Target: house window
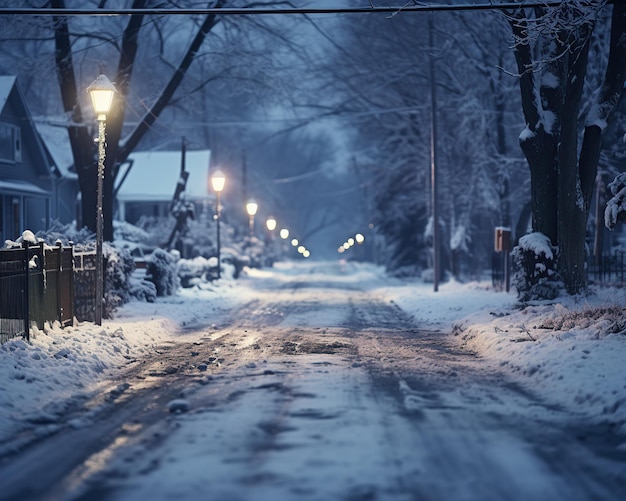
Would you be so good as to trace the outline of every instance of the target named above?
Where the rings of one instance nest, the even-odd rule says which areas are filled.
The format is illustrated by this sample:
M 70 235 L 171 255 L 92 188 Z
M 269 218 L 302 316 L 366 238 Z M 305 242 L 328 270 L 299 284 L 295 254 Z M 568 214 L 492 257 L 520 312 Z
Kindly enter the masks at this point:
M 21 136 L 19 127 L 11 124 L 4 123 L 0 123 L 0 161 L 15 163 L 20 163 L 22 158 L 21 149 Z

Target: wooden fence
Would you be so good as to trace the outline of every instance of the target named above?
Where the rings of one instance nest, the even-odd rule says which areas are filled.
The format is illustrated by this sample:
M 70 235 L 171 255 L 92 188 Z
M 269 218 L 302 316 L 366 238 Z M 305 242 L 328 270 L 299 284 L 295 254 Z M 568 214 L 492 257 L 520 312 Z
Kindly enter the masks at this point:
M 30 341 L 30 327 L 32 323 L 42 330 L 45 321 L 58 321 L 63 326 L 72 325 L 74 316 L 74 275 L 73 248 L 60 245 L 52 247 L 41 244 L 32 246 L 25 243 L 22 248 L 4 249 L 0 250 L 0 343 L 12 338 L 21 336 Z

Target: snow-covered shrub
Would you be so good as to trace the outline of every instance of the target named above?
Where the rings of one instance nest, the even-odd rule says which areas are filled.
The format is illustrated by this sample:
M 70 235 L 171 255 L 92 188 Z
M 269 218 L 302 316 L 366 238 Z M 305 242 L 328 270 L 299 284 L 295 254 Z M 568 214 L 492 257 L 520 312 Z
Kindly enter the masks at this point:
M 559 296 L 563 289 L 563 285 L 558 274 L 555 270 L 556 262 L 555 250 L 547 236 L 537 231 L 521 237 L 519 243 L 512 251 L 513 262 L 516 270 L 513 276 L 513 283 L 517 290 L 519 300 L 526 301 L 540 299 L 553 299 Z
M 154 283 L 146 279 L 139 279 L 131 276 L 130 281 L 130 287 L 129 292 L 131 296 L 141 301 L 145 301 L 151 303 L 155 302 L 157 295 L 156 287 Z
M 234 247 L 228 247 L 221 250 L 222 277 L 231 277 L 236 279 L 240 276 L 241 272 L 245 266 L 250 266 L 250 260 L 249 256 L 240 254 Z M 227 270 L 229 264 L 233 269 Z
M 42 230 L 37 233 L 37 237 L 41 239 L 48 245 L 56 245 L 56 241 L 61 241 L 64 246 L 68 246 L 71 242 L 75 244 L 82 244 L 95 240 L 95 234 L 85 227 L 79 230 L 76 229 L 75 223 L 65 224 L 60 223 L 58 220 L 54 220 L 48 230 Z
M 103 247 L 103 253 L 106 264 L 104 289 L 105 303 L 103 314 L 106 318 L 111 318 L 113 313 L 116 309 L 129 301 L 131 297 L 131 285 L 130 278 L 135 269 L 134 261 L 127 249 L 120 249 L 106 242 Z
M 607 203 L 604 216 L 605 220 L 605 225 L 608 229 L 613 230 L 618 222 L 622 222 L 626 221 L 626 173 L 620 173 L 608 186 L 612 194 L 612 198 Z
M 180 259 L 177 264 L 177 273 L 182 287 L 185 288 L 191 287 L 203 280 L 209 278 L 211 268 L 217 266 L 217 259 L 213 258 L 207 259 L 201 256 L 198 256 L 192 259 Z
M 148 258 L 147 267 L 147 276 L 155 284 L 157 296 L 165 296 L 174 294 L 178 287 L 178 280 L 176 263 L 177 259 L 173 254 L 157 247 Z
M 248 260 L 247 265 L 252 268 L 259 268 L 265 266 L 271 266 L 271 262 L 268 261 L 268 256 L 265 255 L 265 244 L 259 239 L 255 237 L 250 238 L 246 238 L 242 247 L 242 253 L 247 256 Z

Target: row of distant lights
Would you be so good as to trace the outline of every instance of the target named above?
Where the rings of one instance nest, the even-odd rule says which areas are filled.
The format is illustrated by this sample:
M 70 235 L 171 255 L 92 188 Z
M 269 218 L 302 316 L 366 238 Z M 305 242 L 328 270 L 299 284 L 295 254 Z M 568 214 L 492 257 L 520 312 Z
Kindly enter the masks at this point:
M 295 238 L 292 238 L 291 243 L 292 246 L 297 248 L 297 252 L 307 259 L 311 255 L 310 251 Z M 269 231 L 274 231 L 277 226 L 277 222 L 275 218 L 271 217 L 266 220 L 266 226 Z M 286 240 L 289 238 L 290 233 L 287 228 L 282 228 L 279 232 L 281 239 Z
M 351 237 L 346 240 L 340 247 L 339 245 L 338 251 L 340 254 L 343 253 L 348 250 L 353 246 L 356 244 L 360 244 L 359 245 L 363 243 L 365 239 L 364 235 L 360 233 L 357 233 L 354 237 L 354 238 Z

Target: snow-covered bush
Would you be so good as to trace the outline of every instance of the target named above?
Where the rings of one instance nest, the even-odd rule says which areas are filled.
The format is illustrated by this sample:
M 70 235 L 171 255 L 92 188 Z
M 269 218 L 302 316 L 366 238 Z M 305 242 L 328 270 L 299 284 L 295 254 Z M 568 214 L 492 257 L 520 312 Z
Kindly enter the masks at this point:
M 131 276 L 130 279 L 130 287 L 129 292 L 131 296 L 141 301 L 145 301 L 151 303 L 156 301 L 157 294 L 156 287 L 154 283 L 148 280 L 143 278 L 139 279 Z
M 552 246 L 548 237 L 541 233 L 533 232 L 520 238 L 519 243 L 512 251 L 513 262 L 516 270 L 513 276 L 513 283 L 517 290 L 519 299 L 525 301 L 540 299 L 554 299 L 560 295 L 563 285 L 558 274 L 555 270 L 556 261 L 555 254 L 556 249 Z
M 240 254 L 234 247 L 228 247 L 221 250 L 222 277 L 228 277 L 236 279 L 239 277 L 243 268 L 250 265 L 250 259 L 248 255 Z M 231 270 L 227 269 L 230 265 Z
M 176 266 L 177 259 L 173 254 L 159 248 L 154 250 L 148 259 L 147 266 L 147 275 L 154 284 L 156 288 L 156 292 L 157 296 L 165 296 L 175 294 L 179 284 Z
M 74 244 L 82 244 L 95 240 L 95 234 L 85 227 L 80 230 L 76 229 L 75 223 L 65 225 L 56 220 L 54 220 L 48 230 L 41 231 L 37 233 L 37 237 L 41 239 L 48 245 L 56 245 L 56 242 L 60 241 L 65 246 L 70 245 L 70 242 Z
M 256 237 L 251 238 L 246 238 L 242 246 L 242 252 L 248 259 L 247 266 L 254 268 L 259 268 L 265 266 L 271 266 L 271 258 L 265 254 L 265 243 Z
M 135 268 L 134 260 L 127 249 L 120 249 L 106 242 L 103 247 L 103 253 L 106 264 L 104 290 L 105 300 L 105 304 L 103 313 L 106 318 L 111 318 L 116 309 L 129 301 L 131 297 L 131 285 L 130 278 Z
M 612 194 L 612 198 L 607 203 L 604 216 L 605 221 L 605 225 L 608 229 L 613 230 L 618 222 L 622 222 L 626 221 L 626 173 L 620 173 L 608 186 L 608 187 Z
M 185 288 L 191 287 L 204 280 L 210 279 L 212 273 L 212 269 L 217 267 L 217 258 L 211 258 L 207 259 L 201 256 L 198 256 L 192 259 L 180 259 L 177 264 L 177 273 L 182 287 Z

